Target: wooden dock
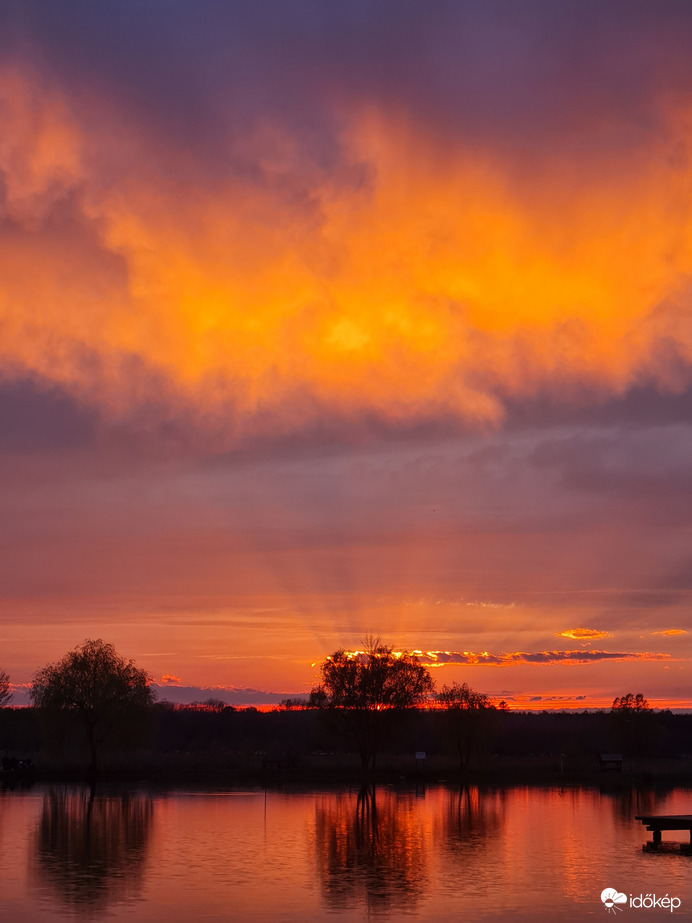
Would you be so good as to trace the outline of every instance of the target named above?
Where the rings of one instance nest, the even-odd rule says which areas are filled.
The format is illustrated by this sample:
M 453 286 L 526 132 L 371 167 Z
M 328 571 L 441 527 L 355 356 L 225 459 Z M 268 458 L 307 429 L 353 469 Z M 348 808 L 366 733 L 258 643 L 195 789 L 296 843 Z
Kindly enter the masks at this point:
M 645 825 L 647 830 L 653 833 L 653 840 L 649 845 L 656 849 L 661 844 L 662 838 L 662 831 L 666 831 L 687 830 L 690 834 L 690 845 L 692 845 L 692 815 L 680 815 L 647 815 L 635 816 L 635 820 L 639 820 Z

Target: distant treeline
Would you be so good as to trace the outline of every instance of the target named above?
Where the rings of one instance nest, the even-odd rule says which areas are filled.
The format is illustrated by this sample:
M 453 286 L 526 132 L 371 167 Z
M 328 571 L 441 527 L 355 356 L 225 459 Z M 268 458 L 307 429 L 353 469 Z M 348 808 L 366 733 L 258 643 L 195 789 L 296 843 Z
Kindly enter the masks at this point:
M 497 710 L 451 714 L 441 709 L 411 709 L 382 715 L 378 771 L 408 772 L 503 772 L 522 762 L 552 771 L 583 772 L 597 771 L 600 754 L 621 753 L 624 771 L 663 761 L 679 761 L 679 772 L 692 771 L 692 715 L 664 711 L 625 716 L 612 712 L 582 713 L 527 713 Z M 269 712 L 218 706 L 202 707 L 175 706 L 164 702 L 151 705 L 143 718 L 116 739 L 104 742 L 104 766 L 113 770 L 155 774 L 213 771 L 258 775 L 274 772 L 334 773 L 359 769 L 353 739 L 345 733 L 338 715 L 318 709 L 280 709 Z M 0 709 L 0 752 L 4 757 L 31 758 L 38 773 L 79 771 L 87 748 L 83 727 L 72 713 L 48 719 L 39 708 Z M 459 757 L 461 740 L 464 745 L 465 766 Z M 415 756 L 425 752 L 425 762 Z

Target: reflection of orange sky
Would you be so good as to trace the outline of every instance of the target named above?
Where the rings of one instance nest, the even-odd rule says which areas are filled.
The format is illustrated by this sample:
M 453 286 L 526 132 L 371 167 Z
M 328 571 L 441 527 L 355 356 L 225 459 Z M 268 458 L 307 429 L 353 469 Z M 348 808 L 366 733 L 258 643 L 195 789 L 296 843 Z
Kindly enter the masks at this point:
M 617 786 L 612 790 L 560 787 L 518 787 L 490 790 L 434 786 L 415 790 L 378 788 L 385 832 L 401 832 L 400 843 L 387 839 L 377 856 L 378 843 L 362 838 L 363 849 L 356 863 L 344 864 L 338 845 L 353 833 L 357 798 L 337 789 L 327 792 L 241 791 L 151 792 L 152 813 L 146 837 L 134 860 L 138 886 L 137 900 L 112 901 L 107 909 L 116 917 L 144 915 L 153 922 L 187 923 L 190 919 L 324 919 L 338 902 L 352 909 L 351 919 L 367 916 L 366 888 L 379 889 L 379 907 L 388 917 L 436 920 L 525 918 L 546 921 L 561 915 L 568 919 L 606 914 L 598 897 L 613 875 L 623 892 L 679 895 L 685 907 L 691 896 L 687 864 L 670 855 L 652 858 L 640 849 L 650 836 L 633 816 L 644 813 L 685 813 L 689 793 L 681 788 L 666 792 Z M 60 913 L 65 905 L 47 904 L 45 871 L 36 861 L 31 836 L 39 827 L 43 794 L 33 790 L 0 799 L 0 818 L 5 842 L 13 845 L 2 852 L 5 881 L 0 903 L 11 914 L 19 906 L 31 920 Z M 393 889 L 397 874 L 411 868 L 422 889 Z M 335 889 L 329 894 L 322 890 L 326 870 Z M 682 834 L 668 834 L 664 839 L 683 840 Z M 81 882 L 83 893 L 89 893 L 87 876 Z M 112 868 L 103 862 L 103 874 Z
M 216 412 L 231 398 L 248 428 L 258 406 L 284 409 L 283 427 L 292 429 L 291 407 L 302 394 L 339 413 L 367 409 L 404 419 L 435 410 L 492 421 L 501 413 L 494 391 L 525 395 L 546 381 L 586 382 L 619 392 L 643 371 L 663 385 L 667 374 L 651 354 L 660 337 L 672 337 L 683 355 L 691 357 L 690 330 L 674 306 L 692 266 L 689 216 L 680 202 L 685 175 L 663 157 L 670 146 L 687 138 L 685 123 L 669 119 L 669 137 L 653 142 L 627 165 L 603 163 L 601 173 L 586 170 L 578 181 L 557 161 L 539 183 L 522 188 L 496 157 L 472 155 L 457 146 L 432 146 L 412 127 L 381 112 L 352 112 L 343 140 L 347 165 L 367 177 L 354 189 L 347 176 L 316 179 L 309 197 L 287 203 L 277 189 L 297 178 L 291 139 L 269 129 L 245 140 L 249 152 L 263 165 L 267 179 L 263 188 L 227 178 L 208 189 L 160 177 L 140 162 L 115 189 L 106 184 L 108 156 L 132 159 L 140 140 L 125 131 L 106 137 L 93 127 L 90 134 L 57 89 L 44 96 L 35 79 L 5 70 L 0 91 L 8 104 L 5 129 L 15 140 L 4 153 L 10 211 L 25 228 L 35 227 L 52 205 L 74 192 L 80 221 L 69 234 L 18 235 L 4 247 L 0 294 L 4 324 L 2 347 L 5 358 L 63 384 L 80 395 L 112 407 L 147 398 L 119 357 L 126 353 L 169 377 L 174 393 Z M 93 350 L 98 363 L 84 363 L 83 349 Z

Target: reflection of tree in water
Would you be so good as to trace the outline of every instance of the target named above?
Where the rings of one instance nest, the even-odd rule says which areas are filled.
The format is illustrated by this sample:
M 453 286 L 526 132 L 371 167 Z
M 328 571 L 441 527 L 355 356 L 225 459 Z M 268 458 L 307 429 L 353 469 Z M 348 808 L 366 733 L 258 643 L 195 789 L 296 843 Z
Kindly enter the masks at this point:
M 666 790 L 659 786 L 656 790 L 640 789 L 634 787 L 618 785 L 610 790 L 602 787 L 600 792 L 603 805 L 610 804 L 613 817 L 629 825 L 636 814 L 655 814 L 659 809 L 661 795 Z
M 456 854 L 465 853 L 467 861 L 474 853 L 479 853 L 489 842 L 489 838 L 499 833 L 504 813 L 504 795 L 503 791 L 491 792 L 482 792 L 475 786 L 464 786 L 459 789 L 452 789 L 447 792 L 447 800 L 441 813 L 437 816 L 436 831 L 436 838 L 445 849 Z
M 394 908 L 402 909 L 413 905 L 426 886 L 426 847 L 423 823 L 418 812 L 415 795 L 398 795 L 381 791 L 376 794 L 375 787 L 363 787 L 356 799 L 352 794 L 329 796 L 316 809 L 315 845 L 325 904 L 332 910 L 356 907 L 364 901 L 369 912 L 386 911 Z
M 38 826 L 36 868 L 41 878 L 49 884 L 65 904 L 90 912 L 106 908 L 109 904 L 135 896 L 139 891 L 153 811 L 152 801 L 147 797 L 134 793 L 114 795 L 85 791 L 52 790 L 45 796 Z

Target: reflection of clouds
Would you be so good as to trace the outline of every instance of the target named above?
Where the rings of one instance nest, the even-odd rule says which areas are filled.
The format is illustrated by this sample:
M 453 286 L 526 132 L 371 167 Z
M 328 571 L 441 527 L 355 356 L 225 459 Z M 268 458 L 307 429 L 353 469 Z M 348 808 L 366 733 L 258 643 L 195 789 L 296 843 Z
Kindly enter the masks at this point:
M 147 796 L 134 793 L 115 795 L 98 794 L 93 791 L 53 789 L 45 795 L 37 831 L 35 868 L 39 876 L 64 904 L 88 913 L 105 910 L 110 904 L 136 897 L 141 887 L 143 867 L 153 812 L 153 803 Z
M 356 798 L 352 793 L 326 796 L 316 805 L 315 848 L 325 905 L 331 910 L 354 908 L 364 902 L 370 912 L 410 908 L 424 892 L 428 879 L 425 829 L 419 803 L 414 795 L 377 791 L 373 788 L 363 788 Z

